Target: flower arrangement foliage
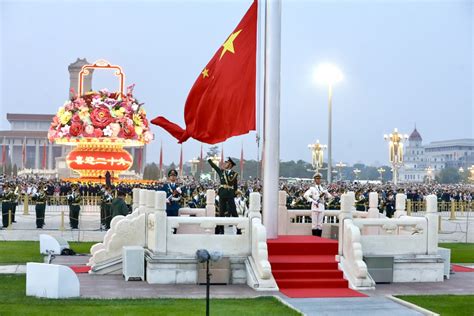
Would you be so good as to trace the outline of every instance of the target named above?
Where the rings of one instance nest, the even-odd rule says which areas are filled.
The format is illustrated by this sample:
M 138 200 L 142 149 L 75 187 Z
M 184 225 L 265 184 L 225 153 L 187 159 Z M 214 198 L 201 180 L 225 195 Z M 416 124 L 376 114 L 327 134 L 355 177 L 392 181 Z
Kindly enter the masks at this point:
M 110 92 L 106 89 L 98 91 L 92 91 L 80 96 L 76 96 L 67 101 L 59 108 L 57 113 L 54 117 L 48 132 L 48 138 L 51 142 L 58 139 L 65 139 L 67 140 L 86 137 L 103 138 L 101 137 L 120 138 L 137 141 L 148 144 L 153 140 L 153 134 L 150 129 L 143 103 L 139 103 L 133 96 L 133 85 L 127 88 L 127 94 L 123 95 L 119 92 Z

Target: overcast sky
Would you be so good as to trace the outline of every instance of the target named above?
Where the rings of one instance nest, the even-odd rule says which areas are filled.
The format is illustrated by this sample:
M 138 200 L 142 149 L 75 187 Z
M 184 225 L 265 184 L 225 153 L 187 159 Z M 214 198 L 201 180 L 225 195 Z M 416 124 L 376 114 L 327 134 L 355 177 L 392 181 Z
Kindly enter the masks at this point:
M 459 138 L 472 138 L 474 133 L 473 120 L 473 83 L 474 61 L 473 53 L 474 9 L 471 0 L 421 1 L 283 1 L 282 16 L 281 116 L 281 160 L 310 160 L 308 144 L 318 139 L 327 144 L 327 90 L 312 81 L 314 67 L 325 60 L 337 64 L 344 72 L 345 80 L 334 88 L 333 113 L 333 156 L 335 161 L 375 163 L 386 163 L 388 153 L 382 136 L 396 128 L 409 135 L 415 123 L 425 142 Z M 184 127 L 184 103 L 195 78 L 238 23 L 250 5 L 251 0 L 229 1 L 0 1 L 1 70 L 0 85 L 0 129 L 9 129 L 5 113 L 55 113 L 67 98 L 69 84 L 68 65 L 79 57 L 85 57 L 91 62 L 102 58 L 122 66 L 127 76 L 127 84 L 136 83 L 135 94 L 145 105 L 149 119 L 162 115 Z M 165 164 L 179 159 L 179 146 L 174 139 L 158 127 L 153 127 L 156 140 L 149 146 L 148 161 L 158 161 L 160 141 L 163 142 Z M 239 157 L 242 142 L 247 159 L 257 159 L 255 133 L 230 139 L 224 145 L 225 154 Z M 111 76 L 95 72 L 93 88 L 115 88 L 116 82 Z M 199 155 L 199 142 L 191 140 L 184 144 L 184 156 L 186 160 Z

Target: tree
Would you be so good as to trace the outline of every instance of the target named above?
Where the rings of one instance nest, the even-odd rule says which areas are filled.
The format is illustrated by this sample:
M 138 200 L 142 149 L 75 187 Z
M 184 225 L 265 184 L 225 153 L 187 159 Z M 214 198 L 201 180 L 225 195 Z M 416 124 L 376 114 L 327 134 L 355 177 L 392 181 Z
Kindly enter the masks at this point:
M 155 163 L 151 163 L 153 164 L 147 164 L 144 169 L 143 178 L 143 179 L 148 180 L 158 180 L 160 175 L 159 168 Z
M 207 150 L 206 157 L 204 158 L 209 158 L 214 156 L 218 156 L 219 151 L 220 153 L 218 146 L 217 145 L 209 147 L 208 152 Z
M 443 168 L 439 173 L 437 177 L 436 177 L 439 182 L 440 183 L 444 184 L 459 183 L 461 182 L 461 177 L 457 169 L 455 168 Z

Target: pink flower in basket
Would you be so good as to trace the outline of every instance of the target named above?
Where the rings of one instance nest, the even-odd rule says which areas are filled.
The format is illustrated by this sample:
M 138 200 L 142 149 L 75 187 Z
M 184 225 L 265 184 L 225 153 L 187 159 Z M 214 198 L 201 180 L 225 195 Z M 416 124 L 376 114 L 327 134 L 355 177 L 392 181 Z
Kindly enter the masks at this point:
M 93 136 L 98 138 L 103 136 L 103 133 L 101 129 L 100 128 L 96 128 L 95 130 L 94 128 Z
M 80 120 L 72 123 L 69 130 L 70 135 L 75 137 L 80 135 L 83 131 L 83 126 Z

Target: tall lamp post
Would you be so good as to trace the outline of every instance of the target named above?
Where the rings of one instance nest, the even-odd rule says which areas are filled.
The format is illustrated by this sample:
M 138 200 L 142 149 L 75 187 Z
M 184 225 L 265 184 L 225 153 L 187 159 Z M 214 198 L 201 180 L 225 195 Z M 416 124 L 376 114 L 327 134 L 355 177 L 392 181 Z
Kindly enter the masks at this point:
M 311 150 L 312 156 L 312 165 L 314 169 L 317 173 L 319 173 L 319 169 L 322 168 L 323 164 L 323 160 L 324 150 L 328 147 L 319 143 L 319 140 L 317 140 L 315 144 L 311 144 L 307 147 Z
M 197 169 L 200 162 L 200 160 L 196 158 L 193 159 L 188 162 L 191 164 L 191 173 L 193 177 L 194 179 L 197 172 Z
M 342 168 L 346 167 L 347 165 L 342 162 L 340 162 L 335 165 L 339 170 L 339 180 L 342 181 Z
M 383 181 L 383 174 L 386 170 L 385 169 L 381 167 L 382 168 L 378 168 L 377 171 L 378 171 L 380 175 L 380 179 L 382 183 Z
M 392 165 L 393 173 L 393 182 L 395 185 L 398 184 L 398 172 L 399 168 L 403 165 L 403 142 L 408 139 L 408 135 L 404 135 L 398 132 L 396 127 L 393 132 L 388 135 L 384 134 L 384 139 L 389 142 L 389 160 Z
M 361 170 L 357 168 L 353 170 L 354 175 L 355 173 L 356 180 L 360 179 L 359 178 L 359 175 L 361 171 Z
M 434 170 L 430 165 L 429 167 L 425 169 L 427 173 L 428 181 L 428 183 L 431 183 L 432 179 L 433 171 Z
M 343 79 L 343 75 L 340 69 L 336 66 L 328 63 L 324 63 L 319 65 L 316 69 L 314 78 L 317 83 L 327 85 L 328 87 L 328 174 L 328 183 L 332 183 L 332 105 L 333 85 L 339 82 Z

